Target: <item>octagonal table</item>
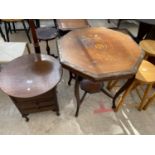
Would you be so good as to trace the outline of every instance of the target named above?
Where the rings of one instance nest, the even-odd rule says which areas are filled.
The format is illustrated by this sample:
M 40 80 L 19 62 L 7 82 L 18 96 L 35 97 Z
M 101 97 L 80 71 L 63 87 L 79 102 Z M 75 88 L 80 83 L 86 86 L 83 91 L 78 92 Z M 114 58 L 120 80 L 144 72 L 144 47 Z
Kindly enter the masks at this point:
M 78 111 L 80 106 L 82 102 L 79 95 L 79 77 L 83 77 L 95 81 L 101 81 L 118 79 L 125 78 L 129 79 L 117 93 L 113 97 L 112 95 L 113 101 L 113 108 L 115 108 L 115 101 L 118 96 L 130 85 L 134 78 L 134 76 L 144 56 L 144 53 L 139 47 L 132 39 L 131 37 L 123 33 L 108 29 L 101 27 L 97 28 L 86 28 L 72 31 L 63 37 L 58 41 L 58 47 L 59 51 L 60 61 L 64 67 L 68 69 L 77 75 L 76 79 L 75 88 L 75 94 L 77 102 L 77 107 L 76 116 L 78 116 Z

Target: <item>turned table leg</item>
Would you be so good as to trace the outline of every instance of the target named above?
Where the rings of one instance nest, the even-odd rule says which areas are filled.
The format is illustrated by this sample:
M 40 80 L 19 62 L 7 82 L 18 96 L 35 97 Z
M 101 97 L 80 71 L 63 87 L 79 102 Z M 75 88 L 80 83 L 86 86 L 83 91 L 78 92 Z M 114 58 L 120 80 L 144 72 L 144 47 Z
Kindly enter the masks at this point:
M 80 105 L 81 104 L 80 101 L 79 86 L 79 79 L 77 75 L 75 83 L 75 87 L 74 91 L 76 99 L 77 105 L 77 107 L 75 115 L 77 118 L 78 116 Z
M 80 93 L 79 89 L 80 83 L 80 77 L 76 76 L 76 78 L 74 90 L 76 100 L 77 104 L 77 109 L 76 110 L 75 117 L 78 117 L 80 107 L 87 93 L 86 90 L 84 93 L 82 97 L 81 98 L 80 100 Z

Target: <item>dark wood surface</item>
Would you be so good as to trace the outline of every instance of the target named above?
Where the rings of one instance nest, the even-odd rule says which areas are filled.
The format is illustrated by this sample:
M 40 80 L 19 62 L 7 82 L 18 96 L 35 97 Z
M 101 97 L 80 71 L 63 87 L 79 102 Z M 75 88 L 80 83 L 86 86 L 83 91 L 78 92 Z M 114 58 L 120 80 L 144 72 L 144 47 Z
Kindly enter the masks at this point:
M 22 98 L 14 97 L 10 96 L 10 97 L 20 112 L 23 118 L 24 116 L 27 122 L 30 119 L 27 116 L 31 113 L 33 113 L 38 112 L 51 110 L 56 112 L 58 116 L 59 114 L 59 108 L 57 100 L 56 87 L 54 88 L 49 91 L 38 96 L 27 98 Z
M 67 68 L 72 71 L 78 73 L 78 75 L 85 76 L 91 78 L 95 80 L 105 80 L 119 78 L 129 76 L 133 76 L 136 72 L 140 63 L 143 58 L 144 54 L 136 43 L 132 39 L 131 37 L 120 32 L 100 27 L 101 28 L 86 28 L 73 31 L 62 37 L 58 42 L 58 46 L 60 58 L 61 63 Z
M 29 54 L 31 55 L 26 55 L 18 58 L 10 62 L 4 67 L 0 73 L 0 87 L 4 92 L 10 96 L 22 98 L 28 98 L 40 95 L 54 88 L 60 80 L 61 78 L 62 71 L 60 63 L 54 58 L 50 56 L 46 55 L 34 54 Z
M 82 19 L 58 19 L 56 20 L 58 29 L 64 31 L 68 31 L 73 30 L 78 28 L 82 28 L 89 27 L 89 25 L 87 21 L 88 20 Z

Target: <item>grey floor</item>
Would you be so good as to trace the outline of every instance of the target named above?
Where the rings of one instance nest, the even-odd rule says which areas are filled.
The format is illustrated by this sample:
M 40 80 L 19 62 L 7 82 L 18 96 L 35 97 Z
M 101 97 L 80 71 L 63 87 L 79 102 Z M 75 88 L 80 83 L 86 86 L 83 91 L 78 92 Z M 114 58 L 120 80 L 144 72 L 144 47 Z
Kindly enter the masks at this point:
M 34 135 L 39 134 L 86 134 L 91 135 L 89 134 L 99 135 L 97 134 L 106 135 L 126 135 L 137 134 L 135 135 L 144 134 L 155 134 L 155 127 L 153 122 L 155 121 L 155 105 L 152 104 L 146 111 L 139 112 L 136 108 L 139 102 L 139 100 L 135 92 L 132 92 L 127 98 L 124 106 L 116 113 L 112 111 L 111 106 L 112 100 L 103 94 L 101 93 L 90 95 L 88 95 L 84 101 L 83 105 L 81 107 L 79 117 L 75 119 L 74 114 L 76 109 L 76 103 L 73 91 L 74 87 L 74 80 L 71 86 L 67 86 L 67 81 L 69 76 L 67 70 L 63 70 L 63 77 L 61 81 L 58 85 L 58 98 L 60 109 L 61 114 L 59 117 L 55 115 L 55 113 L 51 111 L 32 114 L 29 115 L 30 121 L 27 123 L 21 116 L 19 112 L 7 95 L 0 91 L 0 134 L 25 134 L 23 135 L 32 134 Z M 87 21 L 93 26 L 116 27 L 117 24 L 117 20 L 111 20 L 111 23 L 108 23 L 107 20 L 99 19 L 100 20 L 92 19 Z M 123 28 L 128 28 L 131 33 L 135 36 L 137 35 L 138 27 L 138 23 L 134 21 L 123 21 L 120 27 Z M 24 32 L 20 31 L 10 35 L 11 41 L 28 41 Z M 52 20 L 41 20 L 41 26 L 53 25 Z M 51 52 L 57 53 L 55 41 L 50 41 Z M 46 53 L 45 48 L 45 42 L 40 42 L 42 53 Z M 115 87 L 113 91 L 117 90 L 122 81 Z M 34 46 L 30 45 L 33 52 L 33 47 Z M 103 112 L 102 110 L 106 110 Z

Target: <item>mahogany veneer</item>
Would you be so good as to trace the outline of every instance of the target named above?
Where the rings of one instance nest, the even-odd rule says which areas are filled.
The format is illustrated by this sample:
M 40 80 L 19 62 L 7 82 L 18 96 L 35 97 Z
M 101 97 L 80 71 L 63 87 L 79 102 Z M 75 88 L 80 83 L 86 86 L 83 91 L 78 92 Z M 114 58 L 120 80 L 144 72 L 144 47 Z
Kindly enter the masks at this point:
M 23 117 L 25 117 L 28 122 L 27 114 L 28 115 L 29 113 L 47 110 L 52 110 L 57 111 L 57 114 L 59 114 L 59 109 L 57 101 L 56 90 L 56 86 L 59 81 L 60 81 L 62 72 L 62 69 L 59 62 L 54 58 L 50 56 L 46 55 L 34 54 L 29 54 L 31 55 L 26 55 L 13 60 L 13 61 L 9 62 L 2 70 L 0 74 L 0 86 L 3 91 L 10 96 L 21 113 Z

